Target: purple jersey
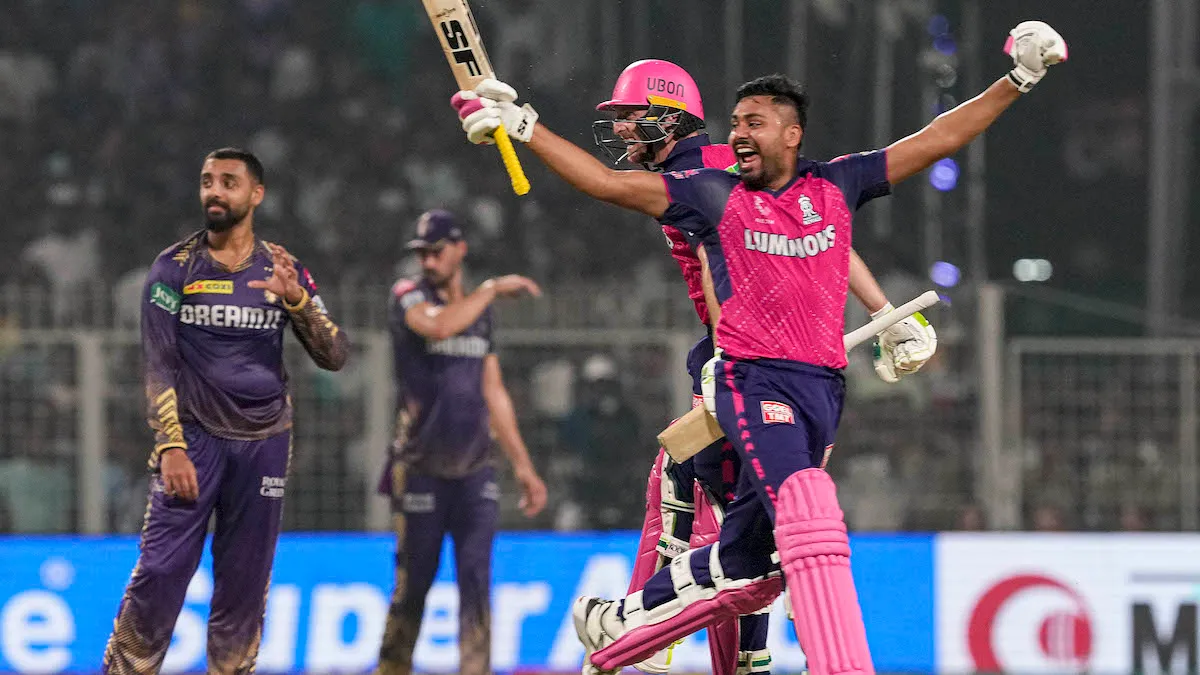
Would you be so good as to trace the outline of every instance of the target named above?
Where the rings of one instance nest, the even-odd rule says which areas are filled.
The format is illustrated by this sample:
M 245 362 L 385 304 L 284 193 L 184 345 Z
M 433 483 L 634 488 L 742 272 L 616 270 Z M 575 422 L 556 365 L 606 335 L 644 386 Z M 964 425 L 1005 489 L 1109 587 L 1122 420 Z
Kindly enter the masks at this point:
M 163 449 L 186 446 L 180 422 L 194 422 L 215 437 L 237 440 L 262 440 L 289 429 L 292 422 L 287 373 L 283 361 L 283 333 L 289 324 L 316 364 L 334 371 L 344 363 L 348 349 L 348 339 L 328 315 L 309 271 L 296 262 L 299 280 L 306 293 L 298 308 L 287 310 L 280 298 L 265 290 L 249 288 L 248 281 L 268 279 L 272 272 L 273 259 L 264 242 L 258 240 L 248 260 L 232 271 L 214 260 L 209 253 L 206 234 L 202 231 L 168 248 L 157 257 L 148 275 L 142 310 L 142 340 L 150 425 L 156 433 L 156 445 L 149 464 L 154 468 Z
M 716 331 L 716 343 L 732 357 L 740 359 L 774 358 L 842 369 L 847 363 L 842 341 L 847 290 L 852 212 L 869 200 L 889 193 L 885 150 L 841 157 L 829 163 L 798 159 L 797 176 L 780 190 L 748 190 L 737 175 L 711 168 L 663 174 L 671 205 L 660 220 L 676 227 L 706 247 L 718 301 L 723 309 Z
M 430 340 L 411 330 L 404 317 L 408 309 L 423 302 L 438 306 L 446 304 L 430 282 L 403 279 L 394 284 L 389 319 L 393 342 L 395 375 L 398 386 L 397 459 L 411 472 L 443 478 L 461 478 L 493 463 L 488 410 L 482 387 L 485 358 L 492 353 L 492 314 L 490 306 L 467 329 L 456 335 L 440 340 Z

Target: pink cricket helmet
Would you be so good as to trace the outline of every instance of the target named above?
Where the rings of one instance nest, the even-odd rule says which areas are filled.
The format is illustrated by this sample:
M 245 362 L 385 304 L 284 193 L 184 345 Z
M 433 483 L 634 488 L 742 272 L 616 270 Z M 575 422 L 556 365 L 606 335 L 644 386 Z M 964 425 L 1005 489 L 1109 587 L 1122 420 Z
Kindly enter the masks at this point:
M 693 78 L 680 66 L 668 61 L 656 59 L 649 59 L 635 62 L 626 67 L 616 80 L 611 99 L 598 105 L 596 110 L 605 111 L 618 107 L 642 108 L 651 105 L 660 106 L 682 110 L 700 119 L 704 120 L 703 105 L 699 90 Z

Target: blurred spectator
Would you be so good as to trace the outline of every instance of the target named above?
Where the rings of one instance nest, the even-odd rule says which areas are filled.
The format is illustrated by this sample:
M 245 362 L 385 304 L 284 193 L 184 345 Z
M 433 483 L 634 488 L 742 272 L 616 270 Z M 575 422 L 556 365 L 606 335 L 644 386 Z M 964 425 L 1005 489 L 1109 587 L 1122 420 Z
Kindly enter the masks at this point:
M 593 529 L 611 529 L 626 526 L 639 518 L 644 504 L 644 478 L 650 462 L 631 462 L 631 449 L 643 447 L 639 433 L 637 411 L 631 408 L 624 397 L 614 361 L 606 356 L 594 355 L 585 362 L 576 397 L 578 404 L 561 423 L 560 442 L 564 449 L 584 459 L 581 470 L 572 481 L 571 499 L 582 509 L 584 522 Z
M 1033 529 L 1040 532 L 1062 532 L 1067 530 L 1064 521 L 1063 511 L 1057 506 L 1050 504 L 1042 504 L 1035 508 L 1032 515 Z
M 986 521 L 984 513 L 980 506 L 972 503 L 964 506 L 959 512 L 955 526 L 955 529 L 961 531 L 981 531 L 986 530 Z
M 1135 504 L 1130 503 L 1126 503 L 1121 506 L 1119 515 L 1120 529 L 1127 532 L 1138 532 L 1148 530 L 1148 522 L 1144 510 Z

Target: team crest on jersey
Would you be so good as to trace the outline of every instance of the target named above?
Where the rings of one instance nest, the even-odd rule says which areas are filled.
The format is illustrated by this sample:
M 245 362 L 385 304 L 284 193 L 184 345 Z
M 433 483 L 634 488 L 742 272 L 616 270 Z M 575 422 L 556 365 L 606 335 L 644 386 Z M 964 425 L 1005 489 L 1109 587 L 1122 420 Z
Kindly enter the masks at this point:
M 686 170 L 669 172 L 667 175 L 677 179 L 685 179 L 696 175 L 700 173 L 700 169 L 688 169 Z
M 805 195 L 801 195 L 798 201 L 803 213 L 803 225 L 810 225 L 821 221 L 823 219 L 814 209 L 811 199 Z
M 275 304 L 279 301 L 279 296 L 268 290 L 264 290 L 264 298 L 268 304 Z
M 794 415 L 792 409 L 787 405 L 779 402 L 769 401 L 763 401 L 760 403 L 763 422 L 767 424 L 779 423 L 788 424 L 794 424 Z

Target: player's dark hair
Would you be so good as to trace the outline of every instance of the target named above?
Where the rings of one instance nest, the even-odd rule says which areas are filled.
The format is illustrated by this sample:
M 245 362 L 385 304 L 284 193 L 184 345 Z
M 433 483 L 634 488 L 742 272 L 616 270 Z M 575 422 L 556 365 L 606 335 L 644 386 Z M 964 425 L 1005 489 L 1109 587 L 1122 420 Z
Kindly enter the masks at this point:
M 798 122 L 802 129 L 806 127 L 809 98 L 799 83 L 782 74 L 772 74 L 759 77 L 743 84 L 736 91 L 736 101 L 755 96 L 770 96 L 773 103 L 781 105 L 789 105 L 794 108 L 798 118 Z
M 234 160 L 238 160 L 244 163 L 249 174 L 260 184 L 265 185 L 265 171 L 262 162 L 251 152 L 235 147 L 225 147 L 210 152 L 205 159 Z

